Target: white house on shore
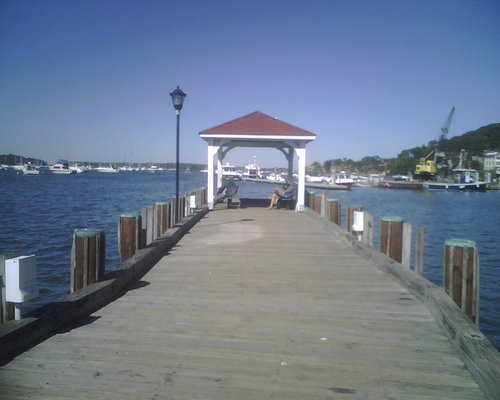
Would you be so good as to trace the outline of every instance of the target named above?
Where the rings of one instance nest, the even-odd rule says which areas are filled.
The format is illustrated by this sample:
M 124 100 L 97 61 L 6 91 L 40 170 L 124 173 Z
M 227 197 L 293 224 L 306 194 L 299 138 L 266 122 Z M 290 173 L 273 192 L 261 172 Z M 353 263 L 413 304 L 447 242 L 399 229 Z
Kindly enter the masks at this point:
M 500 174 L 500 152 L 496 151 L 486 151 L 484 154 L 484 170 L 488 172 L 496 171 L 496 174 Z

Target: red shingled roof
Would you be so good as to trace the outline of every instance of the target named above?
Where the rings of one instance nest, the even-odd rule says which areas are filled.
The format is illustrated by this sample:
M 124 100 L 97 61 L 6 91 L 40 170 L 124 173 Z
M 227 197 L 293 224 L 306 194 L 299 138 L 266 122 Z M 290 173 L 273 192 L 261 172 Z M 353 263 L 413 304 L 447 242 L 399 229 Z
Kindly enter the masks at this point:
M 262 113 L 262 112 L 257 111 L 241 117 L 205 130 L 200 132 L 201 135 L 219 134 L 220 135 L 248 135 L 263 136 L 267 135 L 272 136 L 307 136 L 313 139 L 317 136 L 310 132 Z

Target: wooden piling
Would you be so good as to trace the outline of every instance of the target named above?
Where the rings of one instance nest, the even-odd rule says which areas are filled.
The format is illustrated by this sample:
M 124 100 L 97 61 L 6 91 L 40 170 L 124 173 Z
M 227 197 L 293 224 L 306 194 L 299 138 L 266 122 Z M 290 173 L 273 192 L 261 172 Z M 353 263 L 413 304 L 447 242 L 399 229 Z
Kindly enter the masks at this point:
M 372 247 L 373 247 L 374 239 L 374 219 L 372 215 L 366 211 L 364 211 L 364 228 L 362 237 L 362 241 Z
M 341 207 L 340 203 L 338 199 L 328 199 L 327 202 L 329 211 L 328 212 L 329 220 L 340 226 L 341 224 Z
M 120 215 L 118 235 L 118 243 L 121 262 L 123 262 L 133 256 L 137 250 L 141 248 L 140 241 L 142 223 L 142 219 L 140 213 L 126 213 Z
M 444 288 L 446 292 L 453 300 L 476 325 L 478 325 L 479 317 L 479 258 L 475 242 L 471 240 L 459 239 L 450 239 L 445 241 L 444 252 Z
M 167 230 L 169 226 L 169 218 L 170 220 L 169 211 L 169 207 L 168 203 L 164 202 L 157 202 L 155 205 L 155 218 L 157 237 L 159 237 L 164 234 Z
M 415 271 L 418 275 L 423 276 L 424 268 L 424 253 L 425 235 L 425 231 L 423 227 L 419 227 L 417 231 L 417 238 L 415 256 Z
M 154 206 L 149 206 L 141 209 L 141 226 L 142 224 L 141 233 L 141 249 L 153 242 L 155 237 L 154 210 Z
M 174 224 L 178 223 L 185 215 L 184 216 L 185 202 L 185 198 L 180 196 L 177 200 L 174 196 L 174 198 L 172 198 L 172 219 Z
M 328 213 L 329 211 L 329 209 L 327 209 L 327 195 L 326 191 L 324 191 L 321 196 L 321 215 L 326 218 L 327 218 Z
M 412 229 L 412 224 L 408 222 L 403 222 L 402 249 L 402 264 L 409 269 L 411 264 L 411 251 Z
M 70 291 L 74 292 L 102 279 L 105 269 L 105 231 L 89 229 L 78 229 L 74 231 L 73 239 L 71 265 L 71 284 Z
M 381 219 L 380 246 L 381 251 L 392 259 L 400 263 L 402 262 L 403 240 L 403 219 L 399 217 L 385 217 Z
M 321 214 L 321 207 L 322 199 L 321 195 L 315 195 L 314 198 L 314 206 L 313 208 L 316 213 Z

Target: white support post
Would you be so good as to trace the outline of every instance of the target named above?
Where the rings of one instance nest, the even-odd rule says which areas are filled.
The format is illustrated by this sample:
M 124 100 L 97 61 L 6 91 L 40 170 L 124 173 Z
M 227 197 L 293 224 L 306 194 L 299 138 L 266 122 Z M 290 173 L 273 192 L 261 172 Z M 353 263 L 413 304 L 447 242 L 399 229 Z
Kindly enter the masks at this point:
M 294 149 L 296 154 L 297 154 L 298 164 L 299 179 L 298 180 L 298 191 L 297 200 L 296 211 L 303 211 L 305 206 L 305 178 L 306 158 L 306 154 L 305 145 L 302 144 L 302 146 Z
M 288 178 L 291 179 L 292 179 L 293 175 L 293 167 L 294 155 L 294 151 L 292 147 L 290 146 L 288 150 L 287 158 L 288 164 Z
M 214 158 L 219 148 L 213 141 L 209 141 L 208 148 L 208 162 L 207 185 L 207 201 L 208 207 L 211 211 L 214 207 L 214 192 L 215 194 L 214 185 Z
M 222 166 L 223 156 L 222 147 L 219 147 L 217 153 L 217 189 L 222 186 L 222 179 L 223 175 L 221 174 L 223 173 Z

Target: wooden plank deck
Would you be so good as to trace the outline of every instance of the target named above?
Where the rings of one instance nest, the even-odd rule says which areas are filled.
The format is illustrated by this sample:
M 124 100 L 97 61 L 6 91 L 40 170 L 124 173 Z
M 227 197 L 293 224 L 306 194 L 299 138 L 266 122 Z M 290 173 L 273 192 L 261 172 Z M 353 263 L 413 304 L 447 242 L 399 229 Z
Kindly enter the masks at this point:
M 409 400 L 462 399 L 484 399 L 481 391 L 424 305 L 410 293 L 326 232 L 306 214 L 287 211 L 248 208 L 212 211 L 186 235 L 132 290 L 84 320 L 20 355 L 0 369 L 0 399 L 11 399 L 239 399 L 405 399 Z

